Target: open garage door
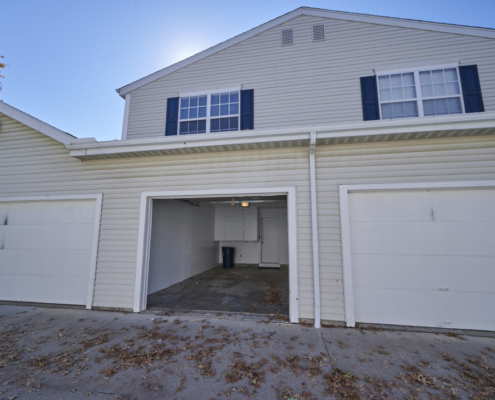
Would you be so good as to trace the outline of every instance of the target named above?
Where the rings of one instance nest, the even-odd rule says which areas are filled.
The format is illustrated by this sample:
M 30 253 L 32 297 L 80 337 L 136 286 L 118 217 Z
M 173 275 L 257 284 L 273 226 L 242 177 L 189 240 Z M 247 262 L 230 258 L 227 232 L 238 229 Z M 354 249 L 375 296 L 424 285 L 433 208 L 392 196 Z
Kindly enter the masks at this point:
M 278 314 L 289 315 L 289 256 L 288 241 L 287 200 L 285 195 L 273 196 L 259 196 L 165 199 L 154 199 L 151 234 L 147 308 L 198 310 L 243 313 Z M 223 257 L 225 247 L 233 256 L 224 266 Z
M 17 202 L 0 202 L 0 300 L 30 302 L 85 305 L 92 293 L 93 281 L 91 281 L 94 253 L 95 218 L 97 199 L 27 201 Z
M 350 236 L 355 317 L 356 322 L 433 327 L 486 330 L 495 330 L 495 315 L 492 308 L 495 302 L 495 201 L 495 189 L 451 189 L 349 192 L 349 206 Z

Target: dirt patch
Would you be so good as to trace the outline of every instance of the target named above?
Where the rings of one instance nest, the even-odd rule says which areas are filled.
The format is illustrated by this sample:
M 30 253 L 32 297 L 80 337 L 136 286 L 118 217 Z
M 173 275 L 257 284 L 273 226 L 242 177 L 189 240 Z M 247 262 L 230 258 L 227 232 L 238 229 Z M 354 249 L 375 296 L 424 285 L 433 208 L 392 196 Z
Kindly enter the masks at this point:
M 264 301 L 264 303 L 269 304 L 281 304 L 282 302 L 280 295 L 280 292 L 278 288 L 278 283 L 276 282 L 271 282 L 268 290 L 265 296 L 266 297 Z

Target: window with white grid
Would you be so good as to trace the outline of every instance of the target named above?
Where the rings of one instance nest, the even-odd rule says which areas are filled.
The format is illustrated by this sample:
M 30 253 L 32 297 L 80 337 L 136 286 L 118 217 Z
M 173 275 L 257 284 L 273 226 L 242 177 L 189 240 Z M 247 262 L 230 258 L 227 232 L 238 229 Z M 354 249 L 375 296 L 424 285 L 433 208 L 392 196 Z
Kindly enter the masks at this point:
M 420 69 L 402 72 L 378 75 L 378 85 L 381 119 L 391 119 L 456 114 L 463 113 L 463 102 L 457 66 L 448 68 Z
M 210 131 L 215 132 L 234 131 L 239 129 L 239 92 L 232 92 L 228 93 L 211 94 L 211 109 L 210 113 L 211 119 Z
M 195 134 L 200 133 L 236 131 L 239 130 L 239 91 L 205 94 L 194 96 L 181 97 L 180 101 L 179 122 L 179 134 Z

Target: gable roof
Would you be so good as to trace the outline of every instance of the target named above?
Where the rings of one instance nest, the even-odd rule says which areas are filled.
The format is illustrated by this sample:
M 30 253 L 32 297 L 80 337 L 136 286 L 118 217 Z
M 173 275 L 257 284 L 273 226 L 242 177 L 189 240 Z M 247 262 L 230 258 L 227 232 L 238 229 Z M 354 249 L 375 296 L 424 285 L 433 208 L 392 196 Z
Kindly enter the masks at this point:
M 297 17 L 302 15 L 358 22 L 423 30 L 472 36 L 495 39 L 495 29 L 424 21 L 371 15 L 321 9 L 306 7 L 301 7 L 250 30 L 218 44 L 194 55 L 122 87 L 115 90 L 123 97 L 130 92 L 167 75 L 227 48 L 248 39 Z
M 25 125 L 45 135 L 66 145 L 73 143 L 78 139 L 75 136 L 71 135 L 45 123 L 44 122 L 25 113 L 3 102 L 0 102 L 0 112 Z

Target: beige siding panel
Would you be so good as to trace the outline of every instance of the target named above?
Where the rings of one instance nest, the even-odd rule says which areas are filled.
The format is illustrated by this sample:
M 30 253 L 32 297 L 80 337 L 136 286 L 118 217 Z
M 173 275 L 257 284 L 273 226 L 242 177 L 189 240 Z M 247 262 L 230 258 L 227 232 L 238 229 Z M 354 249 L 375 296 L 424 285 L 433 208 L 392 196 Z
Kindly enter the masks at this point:
M 140 197 L 141 192 L 148 191 L 250 188 L 292 186 L 297 186 L 297 199 L 302 211 L 297 219 L 309 227 L 309 157 L 307 148 L 279 149 L 167 156 L 125 158 L 110 160 L 81 161 L 71 157 L 63 145 L 0 114 L 0 197 L 17 196 L 103 193 L 103 197 L 94 300 L 94 306 L 121 308 L 132 308 L 136 262 Z M 311 274 L 312 262 L 305 254 L 311 254 L 310 228 L 299 234 L 300 269 L 301 273 Z M 312 318 L 312 283 L 301 288 L 305 300 L 301 308 L 301 317 Z
M 451 62 L 478 65 L 486 111 L 495 111 L 495 40 L 484 38 L 362 23 L 307 16 L 300 16 L 284 24 L 253 37 L 170 74 L 133 91 L 129 117 L 128 138 L 164 136 L 166 112 L 166 99 L 184 92 L 225 88 L 240 85 L 247 89 L 255 88 L 255 129 L 315 125 L 362 120 L 359 77 L 373 74 L 374 69 L 404 68 L 410 65 L 435 65 Z M 294 28 L 295 45 L 280 47 L 280 31 L 285 28 Z M 325 24 L 327 40 L 312 43 L 311 30 L 313 24 Z

